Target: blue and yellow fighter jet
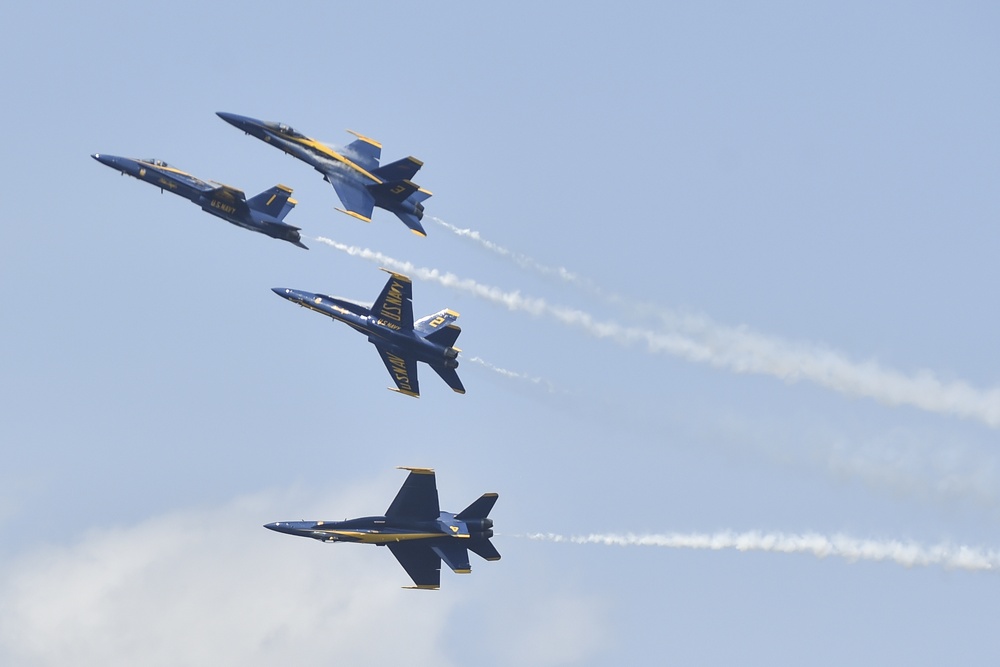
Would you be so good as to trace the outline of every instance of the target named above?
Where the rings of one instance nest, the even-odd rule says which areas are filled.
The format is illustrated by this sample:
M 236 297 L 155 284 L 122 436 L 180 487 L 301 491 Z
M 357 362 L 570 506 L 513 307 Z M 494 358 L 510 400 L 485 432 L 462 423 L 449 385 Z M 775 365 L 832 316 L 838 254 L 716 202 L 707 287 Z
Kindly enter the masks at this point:
M 493 521 L 488 516 L 498 498 L 497 493 L 486 493 L 458 514 L 440 511 L 434 470 L 427 468 L 399 467 L 410 472 L 384 516 L 375 516 L 339 521 L 297 521 L 268 523 L 264 527 L 279 532 L 316 539 L 322 542 L 355 542 L 387 546 L 413 581 L 416 589 L 439 589 L 440 573 L 442 559 L 455 573 L 471 573 L 468 550 L 487 560 L 493 562 L 502 558 L 491 541 Z
M 396 385 L 394 390 L 409 396 L 419 397 L 416 362 L 425 362 L 457 393 L 464 394 L 465 390 L 457 374 L 459 348 L 453 347 L 462 329 L 452 323 L 460 316 L 449 308 L 414 321 L 412 307 L 412 284 L 407 276 L 383 269 L 391 275 L 376 301 L 371 306 L 347 299 L 286 288 L 272 288 L 274 293 L 294 303 L 345 323 L 368 336 L 368 340 L 375 346 Z
M 340 152 L 281 123 L 261 120 L 224 112 L 217 112 L 218 116 L 247 134 L 252 135 L 313 166 L 334 188 L 345 208 L 338 210 L 365 222 L 370 222 L 375 205 L 393 213 L 418 236 L 427 236 L 420 222 L 424 213 L 423 201 L 433 194 L 413 183 L 412 179 L 423 163 L 411 156 L 380 167 L 381 144 L 350 130 L 357 139 Z
M 137 159 L 94 153 L 93 158 L 104 164 L 121 172 L 186 198 L 199 205 L 203 210 L 238 226 L 308 249 L 300 240 L 300 228 L 284 223 L 283 219 L 296 204 L 295 200 L 290 198 L 291 189 L 283 185 L 278 185 L 248 200 L 243 191 L 219 183 L 203 181 L 158 159 Z

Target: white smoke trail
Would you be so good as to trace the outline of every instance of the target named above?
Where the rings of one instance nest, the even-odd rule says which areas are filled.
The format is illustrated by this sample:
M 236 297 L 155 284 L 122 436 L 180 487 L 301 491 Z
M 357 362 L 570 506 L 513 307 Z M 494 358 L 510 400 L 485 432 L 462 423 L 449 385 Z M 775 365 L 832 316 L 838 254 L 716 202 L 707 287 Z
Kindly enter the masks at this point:
M 496 366 L 477 356 L 468 359 L 469 362 L 478 364 L 506 378 L 525 381 L 539 387 L 544 387 L 548 393 L 554 393 L 555 389 L 552 383 L 540 377 L 533 377 L 526 374 L 516 372 Z
M 601 299 L 605 302 L 627 310 L 634 316 L 645 316 L 654 315 L 667 320 L 677 320 L 676 316 L 669 311 L 650 303 L 636 301 L 606 290 L 587 278 L 564 267 L 555 267 L 544 264 L 527 255 L 515 252 L 496 243 L 483 238 L 478 231 L 459 228 L 436 217 L 429 218 L 459 237 L 472 240 L 482 247 L 512 261 L 520 267 L 531 270 L 545 277 L 556 277 L 567 283 L 584 290 L 590 295 Z
M 981 390 L 961 381 L 943 382 L 926 369 L 910 375 L 882 367 L 874 361 L 855 362 L 832 350 L 814 345 L 798 344 L 757 334 L 744 327 L 728 328 L 700 318 L 686 320 L 673 331 L 659 331 L 598 320 L 586 311 L 548 304 L 544 299 L 524 296 L 518 291 L 508 292 L 445 272 L 413 265 L 371 250 L 347 245 L 319 236 L 318 241 L 349 254 L 440 285 L 466 292 L 510 309 L 552 318 L 564 324 L 578 328 L 598 338 L 608 338 L 622 345 L 639 344 L 654 353 L 664 353 L 738 373 L 769 375 L 790 382 L 806 380 L 846 395 L 870 398 L 888 405 L 905 405 L 936 413 L 978 420 L 992 427 L 1000 427 L 1000 389 Z M 699 340 L 684 329 L 700 329 Z
M 598 544 L 624 546 L 650 546 L 683 549 L 754 551 L 809 554 L 819 558 L 836 557 L 851 561 L 888 561 L 907 567 L 922 566 L 934 566 L 969 571 L 991 571 L 1000 568 L 1000 551 L 978 549 L 961 545 L 941 544 L 926 546 L 914 542 L 869 540 L 840 535 L 826 536 L 814 533 L 797 534 L 750 532 L 737 533 L 725 531 L 711 534 L 684 534 L 678 533 L 656 534 L 594 534 L 579 536 L 565 536 L 549 533 L 535 533 L 522 536 L 532 540 L 581 544 Z
M 552 267 L 541 263 L 526 255 L 512 251 L 496 243 L 483 238 L 478 231 L 460 228 L 436 217 L 430 217 L 431 220 L 460 237 L 472 240 L 482 247 L 500 256 L 511 260 L 523 268 L 527 268 L 547 276 L 557 276 L 567 282 L 576 284 L 595 292 L 602 291 L 591 281 L 562 267 Z

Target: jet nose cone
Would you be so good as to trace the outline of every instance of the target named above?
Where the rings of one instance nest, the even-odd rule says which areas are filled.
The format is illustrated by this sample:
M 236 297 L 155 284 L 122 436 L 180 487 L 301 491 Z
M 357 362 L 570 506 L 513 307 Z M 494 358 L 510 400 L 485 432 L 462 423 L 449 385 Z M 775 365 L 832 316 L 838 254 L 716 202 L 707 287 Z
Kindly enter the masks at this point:
M 92 158 L 98 161 L 107 166 L 113 167 L 117 167 L 117 158 L 113 156 L 97 153 L 91 155 Z
M 277 288 L 272 288 L 272 292 L 284 298 L 290 298 L 290 290 L 286 288 L 279 288 L 275 287 Z
M 264 524 L 264 527 L 270 530 L 281 533 L 294 535 L 301 534 L 297 531 L 300 527 L 299 522 L 274 522 L 272 523 Z
M 224 112 L 217 112 L 217 115 L 224 120 L 234 126 L 248 133 L 259 127 L 261 123 L 255 119 L 235 114 Z

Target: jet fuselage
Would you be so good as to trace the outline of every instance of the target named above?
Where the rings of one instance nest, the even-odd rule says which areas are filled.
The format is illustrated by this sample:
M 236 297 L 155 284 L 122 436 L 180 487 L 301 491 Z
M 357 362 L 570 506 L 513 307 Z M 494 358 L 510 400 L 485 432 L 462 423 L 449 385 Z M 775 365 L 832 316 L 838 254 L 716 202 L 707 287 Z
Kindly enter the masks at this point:
M 113 155 L 93 154 L 93 158 L 125 175 L 133 177 L 185 198 L 200 206 L 203 210 L 234 225 L 281 240 L 285 240 L 304 248 L 300 240 L 299 229 L 263 212 L 248 206 L 241 191 L 222 184 L 203 180 L 157 159 L 141 160 Z M 294 206 L 294 200 L 287 199 L 287 194 L 292 191 L 284 186 L 275 186 L 286 190 L 285 198 Z
M 341 521 L 285 521 L 265 524 L 265 528 L 278 532 L 328 542 L 368 543 L 387 547 L 407 572 L 415 585 L 409 588 L 436 589 L 440 586 L 440 573 L 442 562 L 456 573 L 470 573 L 469 551 L 488 561 L 497 561 L 502 557 L 491 542 L 494 522 L 488 517 L 498 497 L 496 493 L 485 493 L 458 514 L 440 510 L 434 470 L 429 468 L 405 467 L 410 473 L 384 515 L 363 517 Z
M 300 133 L 284 123 L 262 120 L 225 112 L 217 112 L 218 116 L 247 134 L 255 137 L 310 165 L 322 174 L 326 180 L 334 186 L 342 200 L 346 196 L 351 198 L 343 202 L 346 208 L 344 212 L 369 223 L 372 205 L 385 209 L 396 215 L 416 233 L 423 236 L 425 232 L 420 224 L 424 214 L 423 201 L 432 194 L 411 182 L 408 175 L 402 180 L 386 179 L 378 168 L 378 161 L 353 155 L 349 150 L 341 152 L 317 140 Z M 414 158 L 410 158 L 415 166 L 414 172 L 422 163 Z M 366 138 L 361 139 L 376 144 Z
M 455 513 L 441 512 L 438 521 L 419 521 L 395 519 L 384 516 L 363 517 L 341 521 L 289 521 L 266 524 L 266 528 L 279 532 L 315 539 L 324 542 L 349 542 L 375 544 L 384 544 L 404 541 L 440 538 L 487 539 L 492 536 L 492 520 L 487 518 L 466 522 L 457 519 Z
M 272 288 L 276 294 L 303 307 L 310 309 L 346 324 L 368 336 L 370 342 L 382 341 L 386 346 L 431 365 L 441 365 L 452 370 L 458 367 L 458 349 L 435 344 L 411 331 L 403 331 L 400 326 L 386 318 L 373 314 L 370 308 L 351 300 L 287 288 Z
M 382 183 L 380 179 L 356 163 L 347 156 L 316 140 L 303 135 L 282 123 L 263 121 L 230 113 L 218 112 L 219 116 L 239 129 L 309 164 L 325 175 L 330 167 L 342 169 L 345 177 L 353 177 L 361 180 L 363 185 Z

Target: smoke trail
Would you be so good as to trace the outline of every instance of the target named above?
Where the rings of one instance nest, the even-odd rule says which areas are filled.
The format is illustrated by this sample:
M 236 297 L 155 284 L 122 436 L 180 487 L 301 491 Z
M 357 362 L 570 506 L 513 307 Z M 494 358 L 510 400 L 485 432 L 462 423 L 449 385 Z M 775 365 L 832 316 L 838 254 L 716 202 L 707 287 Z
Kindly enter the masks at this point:
M 546 388 L 548 393 L 555 393 L 555 389 L 552 383 L 540 377 L 535 377 L 498 367 L 486 361 L 479 357 L 472 357 L 467 360 L 485 367 L 506 378 L 524 381 L 528 382 L 536 386 Z
M 906 567 L 923 566 L 937 566 L 968 571 L 990 571 L 1000 568 L 1000 552 L 943 543 L 931 546 L 924 546 L 914 542 L 867 540 L 841 535 L 826 536 L 814 533 L 795 534 L 750 532 L 738 533 L 725 531 L 712 534 L 595 534 L 579 536 L 565 536 L 548 533 L 539 533 L 524 535 L 527 539 L 578 544 L 598 544 L 624 546 L 649 546 L 684 549 L 755 551 L 810 554 L 818 558 L 837 557 L 850 561 L 889 561 Z
M 413 265 L 371 250 L 346 245 L 320 236 L 318 241 L 346 253 L 443 286 L 466 292 L 510 309 L 548 317 L 602 339 L 610 339 L 622 345 L 640 344 L 653 353 L 664 353 L 738 373 L 767 375 L 791 382 L 806 380 L 846 395 L 870 398 L 888 405 L 907 405 L 931 412 L 978 420 L 992 427 L 1000 427 L 1000 389 L 981 390 L 961 381 L 943 382 L 926 370 L 910 375 L 882 367 L 874 361 L 855 362 L 839 353 L 824 347 L 793 343 L 757 334 L 744 327 L 727 328 L 703 318 L 687 318 L 676 324 L 675 331 L 659 331 L 598 320 L 586 311 L 548 304 L 544 299 L 524 296 L 518 291 L 508 292 L 445 272 Z M 699 340 L 689 335 L 692 330 L 699 330 Z
M 470 239 L 482 247 L 489 250 L 502 257 L 510 259 L 523 268 L 527 268 L 548 276 L 557 276 L 565 281 L 582 286 L 596 293 L 602 292 L 593 282 L 562 267 L 553 267 L 545 265 L 526 255 L 514 252 L 496 243 L 483 238 L 478 231 L 459 228 L 447 222 L 435 217 L 430 217 L 432 221 L 449 230 L 459 237 Z
M 473 240 L 481 247 L 491 251 L 500 256 L 509 259 L 522 268 L 528 269 L 546 277 L 556 277 L 567 283 L 584 290 L 589 294 L 617 307 L 628 309 L 633 316 L 644 316 L 655 315 L 668 320 L 677 319 L 674 315 L 668 311 L 649 303 L 636 301 L 606 290 L 589 279 L 563 267 L 555 267 L 544 264 L 526 255 L 512 251 L 482 237 L 478 231 L 459 228 L 436 217 L 429 218 L 460 237 Z

